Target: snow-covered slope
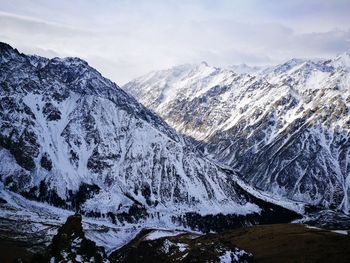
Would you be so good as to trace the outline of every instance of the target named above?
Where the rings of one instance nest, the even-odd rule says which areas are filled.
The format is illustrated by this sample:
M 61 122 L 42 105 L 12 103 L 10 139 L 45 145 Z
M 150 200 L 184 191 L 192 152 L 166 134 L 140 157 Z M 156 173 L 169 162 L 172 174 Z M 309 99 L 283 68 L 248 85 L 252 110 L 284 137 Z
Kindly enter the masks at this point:
M 194 138 L 198 141 L 198 147 L 212 158 L 239 171 L 245 181 L 256 187 L 288 198 L 343 211 L 349 214 L 350 208 L 350 168 L 348 164 L 350 147 L 350 116 L 348 111 L 350 104 L 350 55 L 346 53 L 331 60 L 307 60 L 293 59 L 283 64 L 256 71 L 253 75 L 237 73 L 233 70 L 215 68 L 205 64 L 175 67 L 168 70 L 150 73 L 126 84 L 123 89 L 133 95 L 142 103 L 156 112 L 178 131 Z
M 240 187 L 233 176 L 193 151 L 180 136 L 161 119 L 143 106 L 113 83 L 103 77 L 85 62 L 77 58 L 55 58 L 50 60 L 36 56 L 25 56 L 4 43 L 0 45 L 0 178 L 7 189 L 19 193 L 28 198 L 47 202 L 68 209 L 81 210 L 86 214 L 98 216 L 106 215 L 114 221 L 131 221 L 167 214 L 179 216 L 187 212 L 195 212 L 203 214 L 233 214 L 238 215 L 261 214 L 272 207 L 265 203 L 255 203 L 255 199 Z

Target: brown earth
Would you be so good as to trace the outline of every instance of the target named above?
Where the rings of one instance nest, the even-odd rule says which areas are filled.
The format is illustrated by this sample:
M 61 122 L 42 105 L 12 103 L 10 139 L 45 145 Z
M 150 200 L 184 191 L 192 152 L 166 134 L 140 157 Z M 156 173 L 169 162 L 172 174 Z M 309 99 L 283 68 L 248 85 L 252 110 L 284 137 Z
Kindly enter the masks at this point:
M 166 237 L 155 240 L 145 240 L 144 238 L 150 231 L 141 232 L 134 240 L 122 248 L 112 253 L 110 258 L 112 262 L 177 262 L 181 258 L 183 262 L 204 262 L 208 260 L 211 262 L 217 262 L 219 256 L 223 254 L 223 251 L 232 250 L 236 248 L 242 249 L 253 254 L 253 258 L 247 258 L 247 262 L 350 262 L 350 236 L 336 233 L 325 230 L 311 229 L 303 225 L 293 224 L 276 224 L 272 225 L 260 225 L 233 230 L 218 234 L 209 234 L 193 238 L 193 234 L 184 234 L 172 237 Z M 176 247 L 170 250 L 168 254 L 161 253 L 166 239 L 173 243 L 182 243 L 187 245 L 187 250 L 182 252 L 176 250 Z
M 309 229 L 303 225 L 293 224 L 277 224 L 273 225 L 259 225 L 247 228 L 243 228 L 227 232 L 217 238 L 223 238 L 243 249 L 252 253 L 256 262 L 350 262 L 350 236 L 336 233 L 325 230 Z
M 306 226 L 297 224 L 276 224 L 272 225 L 260 225 L 232 230 L 217 234 L 211 234 L 201 235 L 190 233 L 181 234 L 177 236 L 165 237 L 154 240 L 145 240 L 145 236 L 154 230 L 148 229 L 143 230 L 134 240 L 112 253 L 109 258 L 113 262 L 152 262 L 202 262 L 207 260 L 215 262 L 224 252 L 229 250 L 233 251 L 236 248 L 243 249 L 247 252 L 251 253 L 254 257 L 247 257 L 248 262 L 350 262 L 350 235 L 345 235 L 332 232 L 325 230 L 307 228 Z M 0 241 L 0 263 L 13 262 L 13 259 L 20 257 L 29 263 L 32 255 L 27 249 L 31 245 L 16 241 L 3 239 L 5 234 L 11 234 L 2 230 Z M 167 240 L 176 245 L 170 246 L 167 253 L 164 252 L 164 242 Z M 184 244 L 186 249 L 181 251 L 175 246 L 180 243 Z M 77 229 L 81 230 L 78 225 Z

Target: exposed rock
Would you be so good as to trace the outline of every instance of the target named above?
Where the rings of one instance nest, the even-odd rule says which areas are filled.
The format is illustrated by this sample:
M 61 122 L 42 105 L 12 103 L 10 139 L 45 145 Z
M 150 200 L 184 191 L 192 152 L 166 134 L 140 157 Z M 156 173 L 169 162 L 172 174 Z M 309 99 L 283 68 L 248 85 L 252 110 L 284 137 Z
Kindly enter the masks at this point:
M 32 261 L 33 263 L 62 262 L 94 262 L 99 263 L 108 262 L 106 254 L 103 248 L 96 246 L 96 243 L 86 238 L 83 230 L 82 223 L 82 219 L 81 215 L 77 214 L 68 217 L 66 223 L 59 228 L 57 234 L 53 238 L 52 242 L 44 253 L 34 255 Z
M 55 121 L 61 119 L 61 112 L 51 103 L 46 103 L 43 108 L 43 113 L 46 117 L 48 121 Z
M 42 167 L 48 171 L 51 171 L 52 167 L 52 162 L 48 154 L 46 153 L 45 152 L 41 158 L 40 163 L 40 164 Z
M 158 263 L 165 262 L 243 262 L 254 262 L 254 258 L 252 254 L 236 247 L 227 240 L 221 239 L 214 235 L 203 236 L 187 233 L 182 233 L 175 234 L 171 231 L 168 231 L 168 237 L 165 230 L 161 234 L 159 238 L 155 237 L 150 239 L 147 237 L 153 234 L 157 235 L 158 230 L 145 229 L 138 234 L 130 243 L 115 251 L 109 256 L 110 262 L 121 262 L 125 263 L 130 262 L 151 262 Z

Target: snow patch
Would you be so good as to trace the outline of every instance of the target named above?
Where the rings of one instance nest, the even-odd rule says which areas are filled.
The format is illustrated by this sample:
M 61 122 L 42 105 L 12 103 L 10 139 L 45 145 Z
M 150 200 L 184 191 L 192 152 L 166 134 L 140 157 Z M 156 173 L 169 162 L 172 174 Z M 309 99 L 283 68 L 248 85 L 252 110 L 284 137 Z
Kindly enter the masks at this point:
M 185 232 L 173 231 L 169 231 L 155 230 L 153 231 L 145 237 L 145 240 L 154 240 L 165 237 L 176 236 L 181 234 Z

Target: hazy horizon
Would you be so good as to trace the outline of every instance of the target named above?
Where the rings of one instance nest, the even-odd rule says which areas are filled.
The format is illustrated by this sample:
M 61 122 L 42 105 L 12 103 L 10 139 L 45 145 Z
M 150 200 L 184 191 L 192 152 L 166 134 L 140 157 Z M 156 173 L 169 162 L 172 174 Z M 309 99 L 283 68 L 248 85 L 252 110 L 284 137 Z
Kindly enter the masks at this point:
M 96 2 L 92 1 L 46 1 L 42 0 L 28 1 L 21 0 L 7 1 L 0 0 L 0 19 L 2 26 L 0 41 L 5 42 L 27 54 L 36 54 L 48 57 L 57 57 L 75 56 L 84 59 L 103 74 L 120 85 L 131 79 L 152 71 L 187 63 L 193 64 L 205 61 L 214 66 L 224 66 L 241 64 L 256 65 L 269 65 L 283 62 L 292 58 L 329 58 L 341 53 L 350 51 L 350 1 L 341 0 L 333 1 L 320 0 L 304 1 L 263 1 L 259 0 L 241 1 L 195 1 L 154 0 L 146 1 L 105 0 Z

